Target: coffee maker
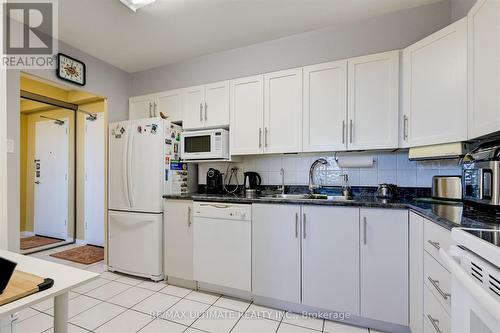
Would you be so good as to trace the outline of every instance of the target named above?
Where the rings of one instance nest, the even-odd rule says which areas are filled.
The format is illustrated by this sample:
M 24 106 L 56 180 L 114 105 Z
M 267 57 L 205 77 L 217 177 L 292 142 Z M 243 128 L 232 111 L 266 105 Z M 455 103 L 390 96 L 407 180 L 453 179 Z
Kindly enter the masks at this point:
M 207 172 L 206 181 L 206 193 L 209 194 L 219 194 L 223 193 L 223 179 L 222 175 L 219 170 L 213 168 L 209 168 Z
M 244 184 L 245 196 L 248 198 L 253 198 L 257 196 L 257 192 L 258 188 L 261 184 L 261 178 L 259 174 L 255 172 L 245 172 L 244 175 Z

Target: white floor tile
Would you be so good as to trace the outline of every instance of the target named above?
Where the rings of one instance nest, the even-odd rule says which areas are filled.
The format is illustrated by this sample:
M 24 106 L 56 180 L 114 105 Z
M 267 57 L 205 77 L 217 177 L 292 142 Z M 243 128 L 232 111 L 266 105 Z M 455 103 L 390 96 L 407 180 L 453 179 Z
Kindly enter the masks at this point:
M 39 313 L 31 317 L 18 323 L 16 327 L 16 331 L 21 333 L 39 333 L 45 331 L 53 326 L 53 317 L 43 313 Z
M 177 303 L 165 312 L 161 318 L 172 321 L 179 323 L 183 325 L 189 326 L 200 316 L 209 308 L 209 305 L 185 299 L 183 299 Z
M 161 319 L 157 319 L 152 322 L 139 331 L 141 333 L 179 333 L 184 332 L 187 328 L 188 327 L 182 325 L 165 320 Z
M 18 322 L 25 320 L 36 315 L 40 313 L 40 312 L 35 310 L 31 308 L 25 308 L 18 313 Z
M 150 314 L 154 313 L 158 315 L 162 313 L 173 305 L 181 300 L 181 298 L 170 295 L 160 293 L 156 293 L 153 295 L 145 299 L 139 303 L 134 306 L 133 309 L 142 312 L 146 314 Z
M 94 330 L 98 327 L 115 317 L 126 310 L 125 308 L 115 305 L 103 302 L 92 308 L 86 311 L 81 313 L 74 317 L 69 320 L 69 322 L 89 330 Z
M 228 333 L 235 325 L 238 321 L 241 315 L 240 312 L 230 310 L 213 306 L 212 306 L 195 321 L 192 325 L 192 327 L 208 332 L 219 333 Z
M 183 298 L 184 297 L 188 295 L 193 290 L 185 288 L 172 285 L 167 285 L 166 287 L 160 290 L 160 292 L 171 295 Z
M 285 311 L 265 307 L 253 304 L 252 303 L 246 312 L 247 315 L 268 319 L 279 321 L 283 318 L 284 312 Z
M 131 287 L 123 292 L 107 300 L 107 302 L 129 308 L 135 305 L 150 296 L 154 294 L 154 291 L 144 289 L 135 287 Z
M 108 283 L 89 292 L 85 294 L 87 295 L 101 300 L 107 300 L 120 293 L 130 288 L 132 286 L 114 281 L 112 281 Z
M 357 327 L 327 320 L 325 320 L 324 331 L 324 332 L 331 333 L 368 333 L 368 329 L 364 328 Z
M 183 332 L 186 333 L 205 333 L 205 332 L 191 327 L 189 328 L 185 331 Z M 255 333 L 257 333 L 256 331 Z
M 242 300 L 226 297 L 221 297 L 213 304 L 216 306 L 232 310 L 238 311 L 242 313 L 246 311 L 250 304 L 250 303 L 251 302 Z
M 72 291 L 80 294 L 84 294 L 90 291 L 106 284 L 110 282 L 109 280 L 100 278 L 91 281 L 85 284 L 73 289 Z
M 70 300 L 68 304 L 68 314 L 69 318 L 71 318 L 82 312 L 94 307 L 102 301 L 83 295 L 80 296 Z M 54 308 L 50 308 L 44 312 L 53 316 L 54 312 Z
M 94 331 L 97 333 L 134 333 L 138 331 L 149 323 L 155 319 L 150 316 L 132 310 L 128 310 L 101 326 Z
M 259 318 L 254 316 L 250 316 L 244 315 L 236 325 L 230 333 L 253 333 L 257 332 L 262 333 L 275 333 L 278 327 L 279 323 L 278 321 L 271 320 L 263 318 Z
M 320 331 L 324 330 L 323 329 L 323 324 L 324 320 L 310 317 L 304 316 L 303 315 L 294 313 L 286 312 L 283 318 L 282 322 L 294 325 L 308 328 Z
M 68 333 L 87 333 L 91 331 L 89 331 L 79 327 L 72 324 L 68 324 Z M 42 332 L 45 333 L 52 333 L 54 332 L 53 328 L 50 328 L 49 330 Z
M 137 285 L 145 280 L 141 278 L 138 278 L 130 276 L 120 276 L 119 278 L 115 280 L 115 281 L 123 283 L 134 286 Z
M 191 300 L 208 304 L 213 305 L 211 304 L 215 303 L 220 296 L 215 294 L 205 292 L 195 291 L 190 292 L 185 298 Z
M 292 325 L 284 323 L 281 323 L 278 329 L 277 333 L 313 333 L 318 331 L 313 330 L 303 327 Z
M 100 263 L 93 264 L 90 266 L 86 268 L 86 270 L 101 274 L 101 273 L 105 272 L 105 266 L 104 262 L 98 262 Z
M 115 280 L 121 277 L 121 275 L 112 272 L 106 271 L 102 273 L 101 272 L 100 277 L 109 280 Z
M 143 281 L 136 286 L 139 287 L 147 289 L 154 291 L 158 291 L 164 288 L 166 285 L 164 281 L 157 282 L 149 281 Z

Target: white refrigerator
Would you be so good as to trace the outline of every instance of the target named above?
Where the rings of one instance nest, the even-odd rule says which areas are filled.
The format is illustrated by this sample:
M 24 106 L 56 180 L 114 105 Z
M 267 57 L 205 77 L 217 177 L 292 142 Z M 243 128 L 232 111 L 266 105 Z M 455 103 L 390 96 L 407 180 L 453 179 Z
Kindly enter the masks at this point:
M 194 165 L 181 164 L 179 155 L 181 127 L 159 118 L 149 118 L 111 123 L 109 129 L 109 165 L 108 256 L 108 270 L 149 278 L 155 281 L 163 280 L 163 195 L 186 193 L 193 189 L 197 182 L 197 171 Z

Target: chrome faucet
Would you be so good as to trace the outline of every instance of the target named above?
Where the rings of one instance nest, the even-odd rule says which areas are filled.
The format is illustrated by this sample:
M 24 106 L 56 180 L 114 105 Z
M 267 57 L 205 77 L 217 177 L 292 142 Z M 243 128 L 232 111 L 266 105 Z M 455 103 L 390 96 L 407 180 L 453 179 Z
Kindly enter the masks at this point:
M 313 162 L 310 168 L 309 173 L 309 190 L 311 194 L 314 194 L 314 190 L 317 189 L 321 188 L 321 185 L 315 184 L 315 176 L 314 178 L 315 170 L 318 164 L 324 165 L 329 164 L 327 160 L 323 158 L 320 158 Z
M 280 169 L 281 181 L 281 186 L 278 187 L 278 191 L 280 191 L 283 196 L 285 193 L 285 172 L 284 168 L 282 168 Z

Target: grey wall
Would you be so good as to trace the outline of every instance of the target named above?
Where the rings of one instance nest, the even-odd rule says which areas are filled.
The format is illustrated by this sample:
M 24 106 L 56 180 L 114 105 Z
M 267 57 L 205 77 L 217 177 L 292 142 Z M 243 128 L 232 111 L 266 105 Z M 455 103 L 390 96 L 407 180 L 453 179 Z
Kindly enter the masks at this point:
M 475 4 L 476 0 L 451 0 L 451 21 L 453 22 L 466 16 L 471 7 Z
M 450 23 L 451 4 L 449 0 L 436 3 L 385 15 L 357 22 L 336 26 L 231 50 L 213 54 L 150 70 L 132 74 L 132 95 L 138 95 L 234 78 L 339 59 L 402 48 L 444 27 Z
M 129 74 L 88 54 L 59 41 L 59 51 L 85 62 L 87 67 L 87 84 L 83 87 L 74 85 L 75 89 L 80 89 L 108 98 L 108 113 L 110 121 L 124 120 L 128 118 L 128 98 L 130 94 L 130 78 Z M 8 165 L 7 169 L 8 175 L 8 230 L 9 234 L 8 241 L 8 248 L 17 251 L 19 247 L 20 195 L 20 113 L 19 108 L 20 70 L 7 70 L 7 121 L 8 125 L 7 138 L 15 141 L 15 152 L 8 154 Z M 30 70 L 26 72 L 57 83 L 73 86 L 69 83 L 58 79 L 54 70 Z

